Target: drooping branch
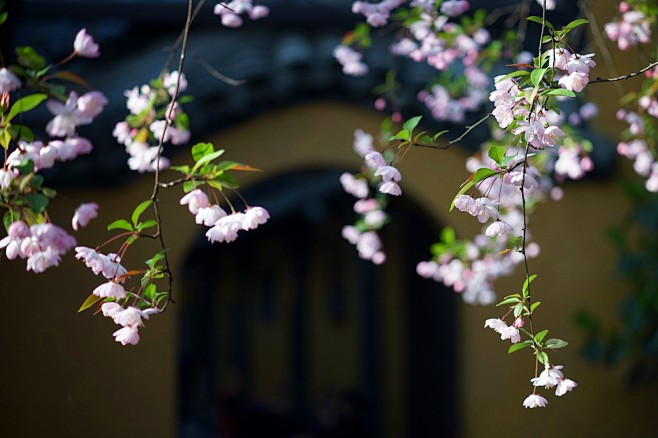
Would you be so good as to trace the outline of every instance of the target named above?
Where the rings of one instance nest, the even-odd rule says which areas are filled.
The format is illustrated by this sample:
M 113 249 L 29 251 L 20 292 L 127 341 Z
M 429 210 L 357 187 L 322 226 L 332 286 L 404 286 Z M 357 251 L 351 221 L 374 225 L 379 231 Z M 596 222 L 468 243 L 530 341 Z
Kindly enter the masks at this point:
M 642 69 L 628 74 L 616 77 L 610 78 L 601 78 L 599 77 L 594 80 L 590 81 L 589 84 L 595 83 L 614 82 L 626 80 L 639 75 L 657 66 L 658 66 L 658 61 L 654 61 Z

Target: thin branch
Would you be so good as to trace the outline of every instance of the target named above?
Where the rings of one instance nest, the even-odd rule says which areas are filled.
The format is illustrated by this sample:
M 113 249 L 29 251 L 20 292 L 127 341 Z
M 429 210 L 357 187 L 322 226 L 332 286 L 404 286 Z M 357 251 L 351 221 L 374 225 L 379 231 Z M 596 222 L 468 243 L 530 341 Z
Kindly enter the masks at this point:
M 484 122 L 490 117 L 493 115 L 489 112 L 487 115 L 482 118 L 472 125 L 466 127 L 467 129 L 458 137 L 448 142 L 448 145 L 451 145 L 455 143 L 459 142 L 475 128 Z
M 153 201 L 154 213 L 156 221 L 156 232 L 163 254 L 164 267 L 163 272 L 168 277 L 168 289 L 169 291 L 168 298 L 162 310 L 165 310 L 168 302 L 172 301 L 173 279 L 170 265 L 166 251 L 166 246 L 162 230 L 162 220 L 160 212 L 158 196 L 160 185 L 160 162 L 163 149 L 164 141 L 170 123 L 171 123 L 175 105 L 180 91 L 180 83 L 182 74 L 188 45 L 189 33 L 193 17 L 193 0 L 188 0 L 188 10 L 184 28 L 178 67 L 178 76 L 176 82 L 175 88 L 165 119 L 166 122 L 161 136 L 158 145 L 153 190 L 150 199 Z M 201 0 L 200 4 L 205 1 Z
M 223 74 L 213 67 L 206 61 L 197 54 L 192 54 L 193 58 L 212 76 L 217 79 L 222 81 L 230 85 L 235 86 L 243 85 L 247 80 L 241 79 L 242 80 L 233 79 Z
M 655 61 L 638 71 L 634 72 L 621 76 L 610 78 L 602 78 L 598 77 L 594 80 L 590 81 L 589 84 L 595 83 L 612 82 L 621 81 L 626 80 L 639 75 L 657 66 L 658 66 L 658 61 Z

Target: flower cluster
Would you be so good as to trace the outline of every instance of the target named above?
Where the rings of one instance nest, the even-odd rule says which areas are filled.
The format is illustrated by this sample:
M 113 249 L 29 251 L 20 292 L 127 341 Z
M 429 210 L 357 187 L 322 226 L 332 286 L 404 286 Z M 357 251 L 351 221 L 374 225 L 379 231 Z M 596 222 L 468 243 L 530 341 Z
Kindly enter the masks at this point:
M 658 145 L 654 133 L 658 123 L 658 104 L 656 83 L 658 83 L 658 66 L 654 68 L 645 72 L 645 78 L 639 93 L 627 95 L 628 106 L 637 105 L 633 109 L 621 108 L 616 115 L 618 119 L 626 122 L 629 127 L 622 132 L 622 139 L 617 146 L 617 153 L 633 161 L 633 168 L 636 173 L 646 179 L 644 185 L 649 192 L 658 192 L 658 163 L 656 149 Z
M 399 56 L 406 56 L 417 62 L 425 62 L 443 74 L 440 80 L 418 94 L 418 99 L 426 104 L 431 111 L 435 119 L 456 122 L 463 122 L 465 112 L 478 110 L 486 100 L 488 87 L 490 82 L 486 74 L 478 67 L 478 63 L 486 57 L 484 53 L 490 40 L 490 34 L 478 24 L 473 22 L 467 27 L 448 20 L 462 14 L 469 9 L 468 1 L 443 1 L 438 12 L 432 2 L 416 1 L 410 4 L 416 8 L 408 12 L 407 21 L 411 22 L 405 35 L 391 46 L 392 53 Z
M 169 168 L 170 163 L 168 159 L 159 155 L 160 145 L 169 142 L 175 145 L 186 144 L 189 140 L 190 136 L 188 116 L 181 108 L 178 102 L 171 103 L 172 97 L 176 94 L 183 92 L 187 89 L 187 83 L 184 74 L 175 71 L 167 73 L 145 85 L 126 90 L 124 94 L 127 99 L 127 104 L 130 114 L 125 120 L 116 124 L 113 133 L 118 142 L 126 147 L 126 151 L 130 156 L 128 163 L 131 170 L 135 170 L 141 173 Z
M 58 266 L 62 255 L 76 245 L 75 239 L 58 226 L 51 223 L 41 223 L 29 226 L 24 221 L 14 221 L 8 228 L 8 235 L 0 241 L 0 249 L 4 248 L 6 257 L 11 260 L 16 258 L 27 259 L 27 270 L 36 273 L 40 273 L 53 266 Z
M 343 73 L 352 76 L 362 76 L 368 73 L 368 65 L 362 62 L 363 54 L 346 45 L 339 45 L 334 50 L 333 55 L 342 66 L 343 68 Z
M 76 57 L 94 58 L 100 55 L 98 44 L 83 28 L 78 33 L 73 44 L 73 50 L 68 57 L 56 64 L 48 64 L 44 58 L 31 48 L 23 46 L 22 51 L 30 52 L 30 56 L 19 56 L 17 65 L 0 68 L 0 94 L 1 98 L 0 143 L 4 150 L 4 160 L 0 173 L 0 204 L 7 209 L 4 217 L 8 235 L 0 241 L 0 249 L 4 248 L 8 259 L 27 259 L 27 270 L 39 273 L 59 264 L 62 255 L 76 245 L 76 240 L 60 227 L 52 223 L 47 211 L 48 204 L 57 194 L 55 190 L 44 186 L 44 177 L 37 172 L 53 167 L 57 163 L 72 160 L 80 155 L 91 153 L 92 145 L 88 139 L 78 136 L 78 127 L 90 124 L 103 110 L 108 100 L 100 91 L 90 91 L 80 95 L 74 90 L 67 91 L 60 83 L 54 84 L 49 82 L 50 77 L 56 77 L 52 70 L 63 65 Z M 46 124 L 45 131 L 52 138 L 47 141 L 37 140 L 31 128 L 16 122 L 17 117 L 40 106 L 44 102 L 54 117 Z M 96 204 L 86 204 L 75 213 L 72 224 L 74 230 L 86 225 L 96 214 Z M 25 89 L 32 92 L 12 102 L 16 92 Z
M 264 208 L 259 206 L 249 207 L 243 212 L 239 212 L 233 211 L 232 214 L 228 214 L 217 204 L 211 204 L 209 199 L 205 192 L 199 189 L 195 189 L 183 196 L 180 201 L 180 205 L 187 205 L 191 214 L 195 215 L 195 220 L 197 224 L 204 225 L 211 228 L 205 233 L 210 242 L 231 242 L 237 239 L 237 235 L 240 230 L 252 230 L 267 222 L 270 217 L 268 211 Z
M 391 11 L 400 6 L 406 0 L 383 0 L 378 3 L 370 3 L 363 1 L 355 1 L 352 6 L 352 12 L 356 14 L 361 14 L 365 16 L 368 24 L 373 27 L 384 27 L 388 22 Z
M 257 20 L 268 16 L 270 11 L 268 7 L 263 5 L 254 5 L 251 0 L 231 0 L 233 1 L 217 3 L 214 8 L 214 14 L 221 16 L 221 22 L 224 26 L 236 28 L 243 25 L 243 20 L 241 16 L 246 13 L 251 20 Z
M 121 263 L 122 257 L 118 254 L 110 253 L 106 255 L 88 247 L 80 246 L 75 248 L 76 252 L 76 258 L 82 260 L 89 269 L 96 275 L 102 275 L 108 281 L 96 287 L 80 309 L 83 310 L 102 300 L 100 307 L 103 315 L 110 318 L 122 328 L 113 333 L 115 340 L 123 345 L 136 345 L 140 339 L 138 329 L 143 326 L 142 318 L 148 319 L 150 315 L 161 312 L 157 305 L 167 293 L 155 293 L 155 286 L 149 281 L 160 276 L 160 267 L 156 265 L 160 257 L 157 256 L 147 262 L 150 269 L 144 275 L 140 283 L 140 287 L 137 293 L 124 289 L 125 281 L 133 275 Z
M 646 44 L 650 42 L 651 38 L 651 19 L 644 14 L 641 10 L 632 8 L 626 1 L 621 1 L 619 7 L 620 17 L 615 21 L 605 24 L 604 29 L 605 33 L 610 40 L 617 43 L 619 50 L 627 50 L 639 44 Z
M 392 165 L 394 157 L 387 162 L 385 155 L 391 156 L 392 151 L 388 150 L 382 153 L 374 149 L 372 135 L 357 128 L 354 134 L 353 148 L 356 154 L 364 159 L 364 165 L 361 174 L 356 175 L 346 172 L 341 175 L 340 182 L 344 190 L 358 199 L 354 205 L 354 210 L 359 216 L 353 225 L 345 226 L 342 231 L 342 236 L 352 244 L 356 246 L 359 256 L 376 264 L 382 264 L 386 259 L 381 240 L 377 233 L 388 221 L 388 215 L 384 212 L 387 202 L 387 195 L 401 196 L 401 189 L 398 183 L 401 179 L 401 175 L 398 169 Z M 377 188 L 376 192 L 371 198 L 370 185 Z

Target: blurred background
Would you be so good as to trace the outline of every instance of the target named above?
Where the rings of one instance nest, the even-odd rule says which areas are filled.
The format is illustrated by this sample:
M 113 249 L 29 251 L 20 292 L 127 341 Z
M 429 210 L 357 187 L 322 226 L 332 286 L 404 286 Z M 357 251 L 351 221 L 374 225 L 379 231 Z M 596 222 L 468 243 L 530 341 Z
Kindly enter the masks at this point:
M 487 318 L 500 316 L 498 309 L 467 306 L 454 292 L 416 275 L 415 264 L 430 257 L 428 249 L 444 226 L 453 226 L 461 237 L 476 233 L 477 223 L 447 208 L 465 176 L 464 161 L 482 140 L 478 132 L 446 151 L 413 150 L 401 164 L 404 196 L 389 203 L 392 220 L 382 232 L 388 261 L 380 267 L 359 259 L 353 247 L 339 236 L 341 227 L 353 221 L 352 198 L 343 192 L 337 176 L 361 165 L 351 146 L 355 128 L 377 133 L 382 115 L 372 110 L 372 88 L 383 82 L 390 60 L 381 41 L 365 57 L 372 70 L 365 78 L 346 78 L 332 56 L 333 49 L 358 20 L 344 0 L 269 1 L 271 16 L 238 29 L 223 28 L 208 1 L 192 29 L 186 72 L 193 101 L 186 105 L 194 141 L 210 141 L 227 151 L 225 157 L 265 170 L 238 176 L 248 203 L 267 207 L 273 219 L 232 243 L 210 245 L 185 208 L 177 204 L 183 192 L 178 187 L 162 192 L 164 228 L 174 269 L 174 305 L 145 324 L 138 347 L 122 347 L 113 340 L 114 323 L 100 316 L 74 313 L 99 280 L 69 254 L 60 267 L 38 275 L 25 272 L 21 262 L 0 262 L 3 302 L 0 418 L 5 436 L 290 437 L 557 437 L 656 437 L 655 374 L 633 375 L 633 362 L 613 360 L 599 338 L 602 327 L 618 325 L 619 306 L 631 286 L 618 270 L 620 250 L 606 236 L 636 210 L 619 180 L 632 179 L 629 163 L 615 160 L 615 143 L 623 126 L 614 118 L 618 96 L 609 83 L 589 86 L 588 97 L 600 106 L 600 114 L 588 128 L 597 148 L 595 176 L 565 185 L 565 199 L 541 206 L 530 224 L 542 254 L 532 262 L 542 303 L 541 324 L 549 326 L 552 335 L 571 341 L 569 347 L 551 356 L 579 386 L 560 400 L 551 395 L 547 409 L 525 411 L 520 403 L 531 391 L 534 359 L 524 351 L 508 357 L 506 344 L 482 325 Z M 1 34 L 3 53 L 12 54 L 11 47 L 29 44 L 55 62 L 70 53 L 76 32 L 84 26 L 101 46 L 101 58 L 76 61 L 71 67 L 110 100 L 103 115 L 80 133 L 92 139 L 96 150 L 89 156 L 61 166 L 47 177 L 63 196 L 48 210 L 56 223 L 65 223 L 79 202 L 99 202 L 100 218 L 76 235 L 79 244 L 93 247 L 106 239 L 105 224 L 127 215 L 151 193 L 151 178 L 128 172 L 124 150 L 111 135 L 114 124 L 126 117 L 124 91 L 159 75 L 183 26 L 187 2 L 169 0 L 9 0 L 10 17 Z M 400 65 L 406 115 L 425 113 L 413 96 L 433 72 L 412 63 Z M 616 11 L 612 1 L 595 1 L 590 11 L 604 24 Z M 635 54 L 612 52 L 624 73 L 644 66 Z M 519 288 L 521 273 L 495 284 L 501 297 Z M 576 4 L 558 1 L 557 23 L 576 16 Z M 135 264 L 153 254 L 146 241 L 129 253 Z M 189 151 L 173 146 L 165 152 L 177 164 L 188 161 Z M 235 87 L 210 75 L 208 66 L 245 84 Z M 492 8 L 521 2 L 470 2 Z M 456 136 L 464 128 L 448 126 Z M 427 122 L 431 130 L 446 126 Z

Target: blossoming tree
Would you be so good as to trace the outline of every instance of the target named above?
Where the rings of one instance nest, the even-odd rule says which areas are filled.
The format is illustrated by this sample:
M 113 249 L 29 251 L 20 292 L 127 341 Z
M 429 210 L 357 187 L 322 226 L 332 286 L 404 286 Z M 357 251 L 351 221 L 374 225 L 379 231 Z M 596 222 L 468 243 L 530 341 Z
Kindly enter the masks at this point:
M 355 247 L 360 257 L 378 265 L 386 262 L 384 243 L 377 232 L 390 220 L 385 209 L 390 196 L 402 196 L 404 183 L 397 164 L 415 148 L 445 149 L 464 140 L 473 129 L 488 126 L 490 138 L 466 163 L 467 175 L 449 207 L 473 217 L 483 224 L 482 232 L 469 239 L 460 239 L 447 227 L 427 258 L 419 255 L 417 274 L 455 289 L 469 303 L 502 307 L 499 316 L 487 319 L 483 324 L 511 343 L 508 352 L 530 351 L 533 357 L 532 392 L 521 404 L 527 408 L 544 407 L 548 402 L 537 388 L 552 388 L 559 397 L 577 386 L 552 359 L 554 351 L 568 345 L 535 322 L 542 292 L 535 282 L 541 269 L 528 261 L 540 252 L 528 228 L 530 215 L 542 201 L 562 198 L 561 181 L 582 178 L 595 167 L 589 155 L 593 147 L 577 126 L 597 113 L 596 106 L 584 102 L 576 111 L 565 109 L 565 103 L 582 99 L 587 88 L 598 82 L 616 82 L 644 74 L 642 90 L 627 97 L 616 116 L 630 125 L 617 146 L 618 153 L 634 161 L 634 170 L 645 179 L 646 191 L 658 192 L 658 169 L 654 131 L 658 112 L 657 92 L 658 62 L 648 62 L 644 69 L 605 79 L 589 77 L 599 54 L 579 53 L 573 35 L 592 23 L 582 17 L 557 26 L 549 16 L 555 2 L 539 0 L 542 16 L 529 16 L 529 0 L 512 21 L 516 34 L 495 36 L 487 30 L 488 20 L 483 12 L 470 13 L 470 3 L 462 0 L 384 0 L 380 2 L 354 1 L 352 11 L 366 18 L 333 52 L 346 75 L 361 76 L 369 71 L 363 55 L 380 29 L 397 31 L 389 49 L 393 55 L 431 66 L 437 76 L 416 94 L 436 122 L 450 124 L 451 132 L 430 133 L 421 129 L 422 117 L 405 113 L 397 95 L 394 70 L 376 96 L 373 106 L 385 116 L 379 135 L 355 130 L 353 148 L 364 164 L 359 174 L 344 173 L 339 180 L 346 192 L 357 198 L 353 208 L 358 219 L 343 228 L 342 236 Z M 144 320 L 164 311 L 172 300 L 173 278 L 165 240 L 159 195 L 162 189 L 183 188 L 180 204 L 186 206 L 211 243 L 228 243 L 267 222 L 270 213 L 240 197 L 242 205 L 235 205 L 226 194 L 239 188 L 235 173 L 258 170 L 246 164 L 220 159 L 226 151 L 206 142 L 190 146 L 191 164 L 174 167 L 163 154 L 164 144 L 185 145 L 190 141 L 189 118 L 184 109 L 186 88 L 185 63 L 191 25 L 204 2 L 189 1 L 184 31 L 177 46 L 178 66 L 166 65 L 158 78 L 125 91 L 127 115 L 111 133 L 128 154 L 127 166 L 134 171 L 153 174 L 153 191 L 126 217 L 109 223 L 107 240 L 85 247 L 49 217 L 48 207 L 57 196 L 39 172 L 93 151 L 91 141 L 78 135 L 78 126 L 91 124 L 108 102 L 103 92 L 87 90 L 85 80 L 65 68 L 76 58 L 98 58 L 102 50 L 85 28 L 77 32 L 70 55 L 51 65 L 32 47 L 16 47 L 16 64 L 0 65 L 0 143 L 5 151 L 0 177 L 0 203 L 6 235 L 0 242 L 7 259 L 25 259 L 26 269 L 37 274 L 57 265 L 70 249 L 101 280 L 78 310 L 93 309 L 119 326 L 113 337 L 123 345 L 138 345 Z M 603 33 L 622 50 L 649 43 L 657 6 L 639 1 L 620 2 L 618 19 L 603 26 Z M 214 6 L 222 26 L 239 27 L 245 18 L 256 20 L 268 17 L 269 7 L 246 0 L 236 0 Z M 44 104 L 53 117 L 44 128 L 48 138 L 38 138 L 21 116 Z M 499 300 L 494 291 L 495 279 L 513 274 L 519 265 L 523 273 L 518 291 Z M 138 240 L 153 240 L 155 249 L 148 260 L 125 267 L 123 260 Z M 98 203 L 85 202 L 74 211 L 70 227 L 76 232 L 98 216 Z M 539 35 L 533 52 L 523 50 L 526 27 L 537 26 Z M 464 124 L 468 115 L 484 111 L 485 116 L 454 134 L 454 126 Z M 500 61 L 506 65 L 504 74 L 492 75 Z

